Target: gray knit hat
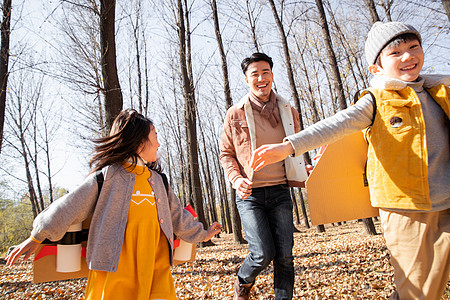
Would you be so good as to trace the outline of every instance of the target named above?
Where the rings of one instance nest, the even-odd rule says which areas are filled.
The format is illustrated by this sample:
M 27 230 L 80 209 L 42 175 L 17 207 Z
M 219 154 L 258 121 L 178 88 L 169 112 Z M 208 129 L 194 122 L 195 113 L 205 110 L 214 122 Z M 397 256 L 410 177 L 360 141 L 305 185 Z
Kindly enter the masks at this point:
M 403 34 L 410 33 L 414 34 L 417 36 L 420 43 L 422 42 L 420 33 L 412 26 L 401 22 L 389 22 L 385 23 L 379 22 L 375 22 L 368 33 L 367 38 L 365 44 L 365 51 L 366 59 L 369 65 L 374 64 L 379 54 L 390 41 L 396 37 Z

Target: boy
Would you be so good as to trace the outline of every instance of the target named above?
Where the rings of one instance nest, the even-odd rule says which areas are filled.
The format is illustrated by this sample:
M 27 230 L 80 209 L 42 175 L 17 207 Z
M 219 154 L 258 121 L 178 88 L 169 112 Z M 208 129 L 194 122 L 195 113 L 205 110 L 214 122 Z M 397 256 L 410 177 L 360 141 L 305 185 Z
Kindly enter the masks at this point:
M 440 299 L 448 282 L 450 267 L 450 134 L 450 77 L 437 75 L 419 75 L 424 59 L 420 34 L 412 26 L 399 22 L 377 23 L 371 27 L 365 45 L 365 50 L 370 72 L 374 74 L 371 91 L 373 98 L 367 91 L 353 106 L 294 135 L 287 137 L 283 143 L 262 146 L 253 153 L 252 168 L 256 170 L 293 154 L 297 155 L 339 139 L 346 135 L 368 128 L 367 137 L 369 144 L 367 170 L 372 205 L 379 208 L 384 237 L 391 256 L 391 262 L 394 268 L 394 281 L 396 289 L 390 299 Z

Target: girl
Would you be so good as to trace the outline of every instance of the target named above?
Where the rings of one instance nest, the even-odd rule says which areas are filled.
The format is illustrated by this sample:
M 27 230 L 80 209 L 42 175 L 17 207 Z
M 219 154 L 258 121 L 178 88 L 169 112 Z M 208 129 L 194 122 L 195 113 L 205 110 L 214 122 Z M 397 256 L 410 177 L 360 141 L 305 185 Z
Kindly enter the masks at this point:
M 180 202 L 170 188 L 166 191 L 156 160 L 159 145 L 156 131 L 151 121 L 134 110 L 127 109 L 121 112 L 114 121 L 110 135 L 95 141 L 97 145 L 90 163 L 92 172 L 77 189 L 57 200 L 35 218 L 30 237 L 12 251 L 6 260 L 10 266 L 24 253 L 26 259 L 36 250 L 44 239 L 60 240 L 70 225 L 80 223 L 92 214 L 86 258 L 90 270 L 86 290 L 86 299 L 176 299 L 174 284 L 170 269 L 173 258 L 173 239 L 174 233 L 187 242 L 207 241 L 220 231 L 221 225 L 216 222 L 205 231 L 202 224 L 196 221 L 189 212 L 183 209 Z M 104 177 L 104 183 L 99 195 L 97 181 L 94 171 L 101 170 Z

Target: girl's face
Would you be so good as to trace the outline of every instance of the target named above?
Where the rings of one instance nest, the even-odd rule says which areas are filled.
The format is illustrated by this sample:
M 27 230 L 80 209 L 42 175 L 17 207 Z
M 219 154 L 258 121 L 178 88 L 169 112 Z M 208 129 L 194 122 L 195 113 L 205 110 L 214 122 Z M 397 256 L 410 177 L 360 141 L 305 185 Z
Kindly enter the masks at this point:
M 154 126 L 151 126 L 149 134 L 147 139 L 146 140 L 142 141 L 141 145 L 139 146 L 137 154 L 146 162 L 152 162 L 156 161 L 157 157 L 157 151 L 160 145 L 157 139 L 157 134 L 155 129 Z

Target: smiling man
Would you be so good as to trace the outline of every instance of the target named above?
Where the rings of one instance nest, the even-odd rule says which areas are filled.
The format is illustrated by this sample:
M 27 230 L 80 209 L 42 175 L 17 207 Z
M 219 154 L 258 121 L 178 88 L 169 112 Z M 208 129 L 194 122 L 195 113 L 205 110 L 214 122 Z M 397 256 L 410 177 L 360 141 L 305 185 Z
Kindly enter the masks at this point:
M 273 260 L 274 266 L 274 281 L 275 299 L 291 299 L 293 294 L 294 274 L 292 251 L 293 243 L 293 228 L 292 201 L 290 195 L 289 186 L 302 186 L 301 178 L 281 161 L 256 172 L 250 168 L 250 162 L 252 151 L 263 144 L 280 143 L 287 136 L 286 132 L 299 132 L 299 114 L 288 102 L 272 91 L 273 75 L 272 71 L 273 63 L 270 57 L 262 53 L 255 53 L 242 61 L 241 66 L 250 91 L 239 102 L 228 110 L 224 123 L 220 146 L 220 159 L 226 175 L 237 191 L 236 202 L 248 243 L 250 253 L 244 261 L 238 272 L 234 286 L 235 290 L 234 300 L 241 300 L 248 299 L 250 290 L 258 274 Z

